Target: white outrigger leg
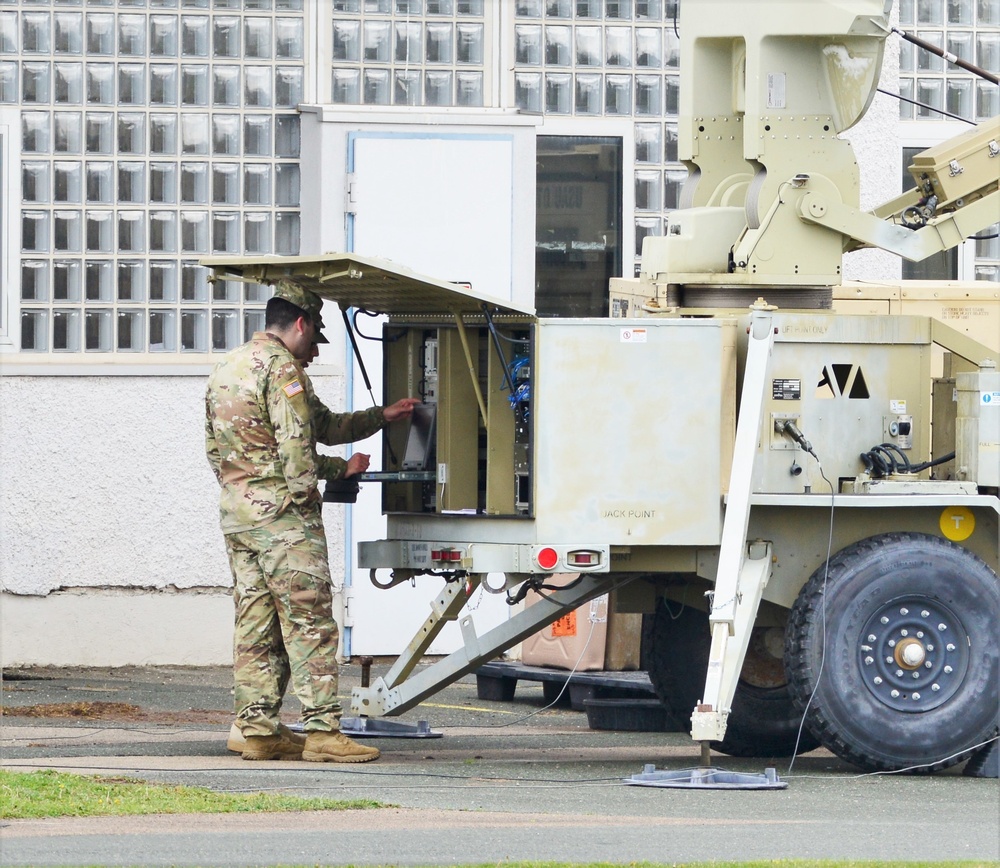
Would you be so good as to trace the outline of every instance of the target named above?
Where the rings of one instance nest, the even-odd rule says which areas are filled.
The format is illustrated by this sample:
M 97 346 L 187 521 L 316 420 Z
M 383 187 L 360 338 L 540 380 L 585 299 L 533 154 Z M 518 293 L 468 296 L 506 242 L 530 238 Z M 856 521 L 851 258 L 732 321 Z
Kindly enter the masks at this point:
M 771 313 L 765 309 L 755 309 L 751 315 L 749 339 L 717 574 L 709 617 L 712 640 L 703 697 L 692 713 L 692 738 L 701 743 L 701 768 L 676 771 L 658 771 L 648 764 L 642 773 L 625 780 L 626 784 L 655 787 L 697 789 L 784 789 L 788 784 L 778 778 L 775 769 L 769 767 L 762 775 L 728 772 L 710 767 L 710 742 L 723 739 L 736 688 L 764 587 L 771 576 L 772 548 L 769 542 L 747 542 L 754 459 L 760 434 L 774 333 Z
M 477 635 L 470 615 L 459 619 L 459 614 L 481 582 L 482 575 L 473 575 L 467 584 L 465 579 L 447 582 L 440 595 L 431 603 L 431 614 L 385 676 L 377 679 L 368 687 L 355 688 L 352 692 L 351 712 L 366 717 L 377 717 L 400 714 L 554 621 L 566 613 L 595 598 L 632 581 L 638 574 L 594 573 L 580 575 L 579 581 L 562 589 L 550 591 L 530 606 L 481 636 Z M 464 646 L 411 677 L 412 671 L 446 623 L 458 619 Z
M 708 765 L 710 741 L 722 739 L 763 590 L 771 574 L 771 544 L 763 542 L 747 543 L 747 536 L 752 488 L 754 460 L 760 435 L 774 334 L 771 313 L 765 310 L 755 310 L 751 315 L 749 339 L 716 582 L 709 617 L 712 640 L 703 698 L 692 713 L 692 739 L 701 742 L 702 765 Z

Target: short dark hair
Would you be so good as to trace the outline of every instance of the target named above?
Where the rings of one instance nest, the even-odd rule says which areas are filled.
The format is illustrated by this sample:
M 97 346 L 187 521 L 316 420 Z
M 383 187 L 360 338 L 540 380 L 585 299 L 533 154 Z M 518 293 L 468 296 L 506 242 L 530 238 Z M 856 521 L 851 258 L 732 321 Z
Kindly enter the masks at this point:
M 300 316 L 311 322 L 311 317 L 309 313 L 286 299 L 279 297 L 273 297 L 267 301 L 265 313 L 265 328 L 275 327 L 282 330 L 292 326 Z

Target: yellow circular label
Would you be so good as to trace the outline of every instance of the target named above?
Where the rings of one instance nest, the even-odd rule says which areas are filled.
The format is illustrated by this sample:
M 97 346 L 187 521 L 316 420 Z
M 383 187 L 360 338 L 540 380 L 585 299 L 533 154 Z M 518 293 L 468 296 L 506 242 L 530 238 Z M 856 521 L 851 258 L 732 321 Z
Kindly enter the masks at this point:
M 968 539 L 972 534 L 975 528 L 975 518 L 973 513 L 967 508 L 963 506 L 952 506 L 943 510 L 939 522 L 940 529 L 945 537 L 952 541 L 959 542 Z

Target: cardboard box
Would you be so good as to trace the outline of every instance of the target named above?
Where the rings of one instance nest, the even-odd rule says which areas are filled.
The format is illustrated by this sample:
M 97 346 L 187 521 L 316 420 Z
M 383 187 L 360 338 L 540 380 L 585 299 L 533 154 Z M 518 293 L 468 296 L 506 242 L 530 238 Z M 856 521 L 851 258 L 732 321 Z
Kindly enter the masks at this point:
M 566 614 L 522 642 L 522 662 L 526 665 L 550 667 L 578 671 L 599 671 L 604 669 L 608 618 L 608 595 L 604 595 Z M 563 587 L 576 580 L 578 574 L 554 574 L 545 584 Z M 537 605 L 541 599 L 538 594 L 530 591 L 526 598 L 526 605 Z

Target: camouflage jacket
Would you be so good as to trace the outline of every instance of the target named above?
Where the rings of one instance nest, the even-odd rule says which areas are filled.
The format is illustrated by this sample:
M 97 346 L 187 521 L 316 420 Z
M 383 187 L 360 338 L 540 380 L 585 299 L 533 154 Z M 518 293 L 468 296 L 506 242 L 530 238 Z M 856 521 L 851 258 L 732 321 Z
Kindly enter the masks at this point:
M 321 501 L 317 480 L 340 478 L 345 472 L 346 460 L 317 454 L 316 443 L 332 445 L 364 439 L 384 427 L 382 408 L 376 407 L 354 413 L 334 414 L 318 399 L 304 370 L 278 338 L 258 331 L 250 341 L 227 354 L 210 375 L 206 395 L 206 452 L 221 487 L 220 510 L 223 533 L 236 533 L 266 524 L 294 505 L 304 512 L 319 512 Z

